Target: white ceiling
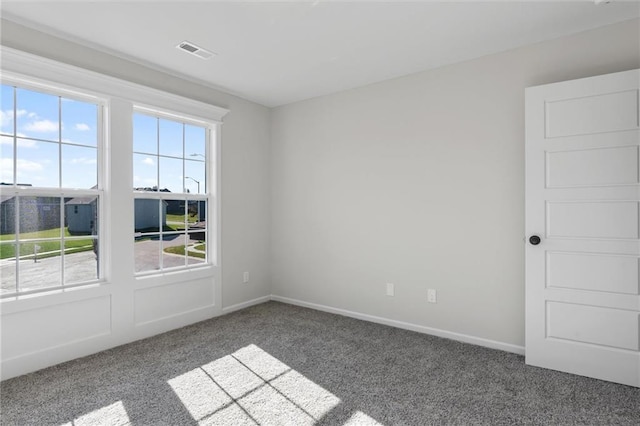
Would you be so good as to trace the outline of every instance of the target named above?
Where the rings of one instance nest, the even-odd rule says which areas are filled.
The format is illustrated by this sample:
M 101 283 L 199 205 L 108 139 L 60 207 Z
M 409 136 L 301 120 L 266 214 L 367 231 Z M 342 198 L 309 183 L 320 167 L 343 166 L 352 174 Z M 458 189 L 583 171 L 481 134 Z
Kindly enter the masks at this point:
M 357 1 L 347 2 L 319 0 L 310 2 L 228 1 L 224 2 L 206 1 L 122 1 L 118 2 L 46 1 L 37 2 L 3 0 L 1 6 L 2 17 L 183 77 L 236 94 L 267 106 L 276 106 L 478 57 L 640 16 L 640 3 L 617 1 L 607 4 L 595 5 L 593 0 L 562 2 L 515 2 L 454 1 L 391 2 Z M 219 54 L 207 62 L 174 48 L 184 39 Z

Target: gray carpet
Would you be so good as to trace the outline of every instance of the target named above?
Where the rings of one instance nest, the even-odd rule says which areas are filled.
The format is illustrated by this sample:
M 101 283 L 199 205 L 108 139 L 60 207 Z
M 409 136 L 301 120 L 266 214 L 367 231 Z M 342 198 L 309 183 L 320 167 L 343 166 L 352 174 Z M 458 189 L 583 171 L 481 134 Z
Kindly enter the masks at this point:
M 189 425 L 202 424 L 247 425 L 264 424 L 379 425 L 478 424 L 556 424 L 640 425 L 640 389 L 527 366 L 521 356 L 275 302 L 269 302 L 221 317 L 3 382 L 0 391 L 2 425 Z

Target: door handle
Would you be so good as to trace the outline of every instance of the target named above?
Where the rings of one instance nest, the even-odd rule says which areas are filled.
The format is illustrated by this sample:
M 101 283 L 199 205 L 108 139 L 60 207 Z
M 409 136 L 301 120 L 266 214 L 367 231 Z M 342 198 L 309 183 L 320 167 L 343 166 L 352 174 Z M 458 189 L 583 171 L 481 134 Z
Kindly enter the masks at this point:
M 541 240 L 541 238 L 540 237 L 536 235 L 532 235 L 529 239 L 530 244 L 532 245 L 536 245 L 540 244 Z

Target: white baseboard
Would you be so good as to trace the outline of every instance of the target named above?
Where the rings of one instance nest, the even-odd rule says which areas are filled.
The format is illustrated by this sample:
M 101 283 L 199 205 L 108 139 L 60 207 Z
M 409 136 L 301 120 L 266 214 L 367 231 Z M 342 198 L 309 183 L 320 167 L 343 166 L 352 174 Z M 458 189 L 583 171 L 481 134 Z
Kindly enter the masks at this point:
M 504 351 L 521 355 L 525 355 L 525 347 L 473 336 L 414 324 L 361 313 L 351 311 L 280 296 L 275 295 L 271 295 L 271 300 L 304 307 L 335 314 L 380 324 L 436 336 L 462 342 Z
M 267 302 L 271 300 L 271 296 L 264 296 L 258 298 L 247 301 L 226 307 L 222 308 L 222 315 L 227 314 L 239 310 L 255 305 Z

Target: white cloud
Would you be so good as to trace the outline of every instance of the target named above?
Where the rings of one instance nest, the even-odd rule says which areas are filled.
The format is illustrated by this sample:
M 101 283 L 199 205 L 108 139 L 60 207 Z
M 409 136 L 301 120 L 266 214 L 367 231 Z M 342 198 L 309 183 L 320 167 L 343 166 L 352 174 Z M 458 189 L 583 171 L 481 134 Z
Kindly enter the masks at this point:
M 26 139 L 19 139 L 25 135 L 18 133 L 17 146 L 21 148 L 32 148 L 37 147 L 36 142 L 32 140 Z M 0 136 L 0 145 L 13 145 L 13 137 L 7 136 Z
M 157 184 L 156 180 L 153 178 L 143 178 L 139 176 L 135 175 L 134 176 L 133 180 L 134 184 L 134 187 L 149 187 L 153 186 Z
M 8 126 L 12 123 L 13 119 L 13 112 L 11 111 L 4 111 L 0 110 L 0 127 L 4 127 Z
M 148 165 L 154 165 L 154 160 L 152 158 L 148 157 L 146 157 L 143 161 L 142 159 L 142 163 Z
M 8 126 L 13 123 L 13 110 L 3 110 L 5 111 L 0 110 L 0 127 Z M 22 117 L 26 115 L 30 118 L 37 118 L 36 114 L 32 112 L 31 113 L 26 110 L 16 110 L 16 117 Z
M 35 176 L 32 174 L 43 171 L 43 165 L 37 162 L 23 159 L 17 159 L 17 167 L 19 175 L 18 181 L 22 183 L 27 182 L 22 178 L 25 177 L 29 180 L 38 180 L 39 176 Z M 2 181 L 8 181 L 12 180 L 13 166 L 12 159 L 8 158 L 0 158 L 0 174 Z
M 22 139 L 18 139 L 17 142 L 17 146 L 21 148 L 32 148 L 36 147 L 36 142 L 32 140 Z
M 96 159 L 94 158 L 78 157 L 80 158 L 74 158 L 69 161 L 72 164 L 77 164 L 92 165 L 97 163 Z
M 89 125 L 88 125 L 84 123 L 78 123 L 75 125 L 75 129 L 79 131 L 89 131 L 90 129 Z
M 40 163 L 34 161 L 22 159 L 18 159 L 17 162 L 17 167 L 18 171 L 23 172 L 37 172 L 43 170 L 43 165 Z
M 24 126 L 24 130 L 34 132 L 42 133 L 46 133 L 57 132 L 59 128 L 57 122 L 49 121 L 51 120 L 37 120 L 29 123 Z
M 12 181 L 13 175 L 13 164 L 11 159 L 7 158 L 0 158 L 0 180 L 3 182 L 8 182 Z

